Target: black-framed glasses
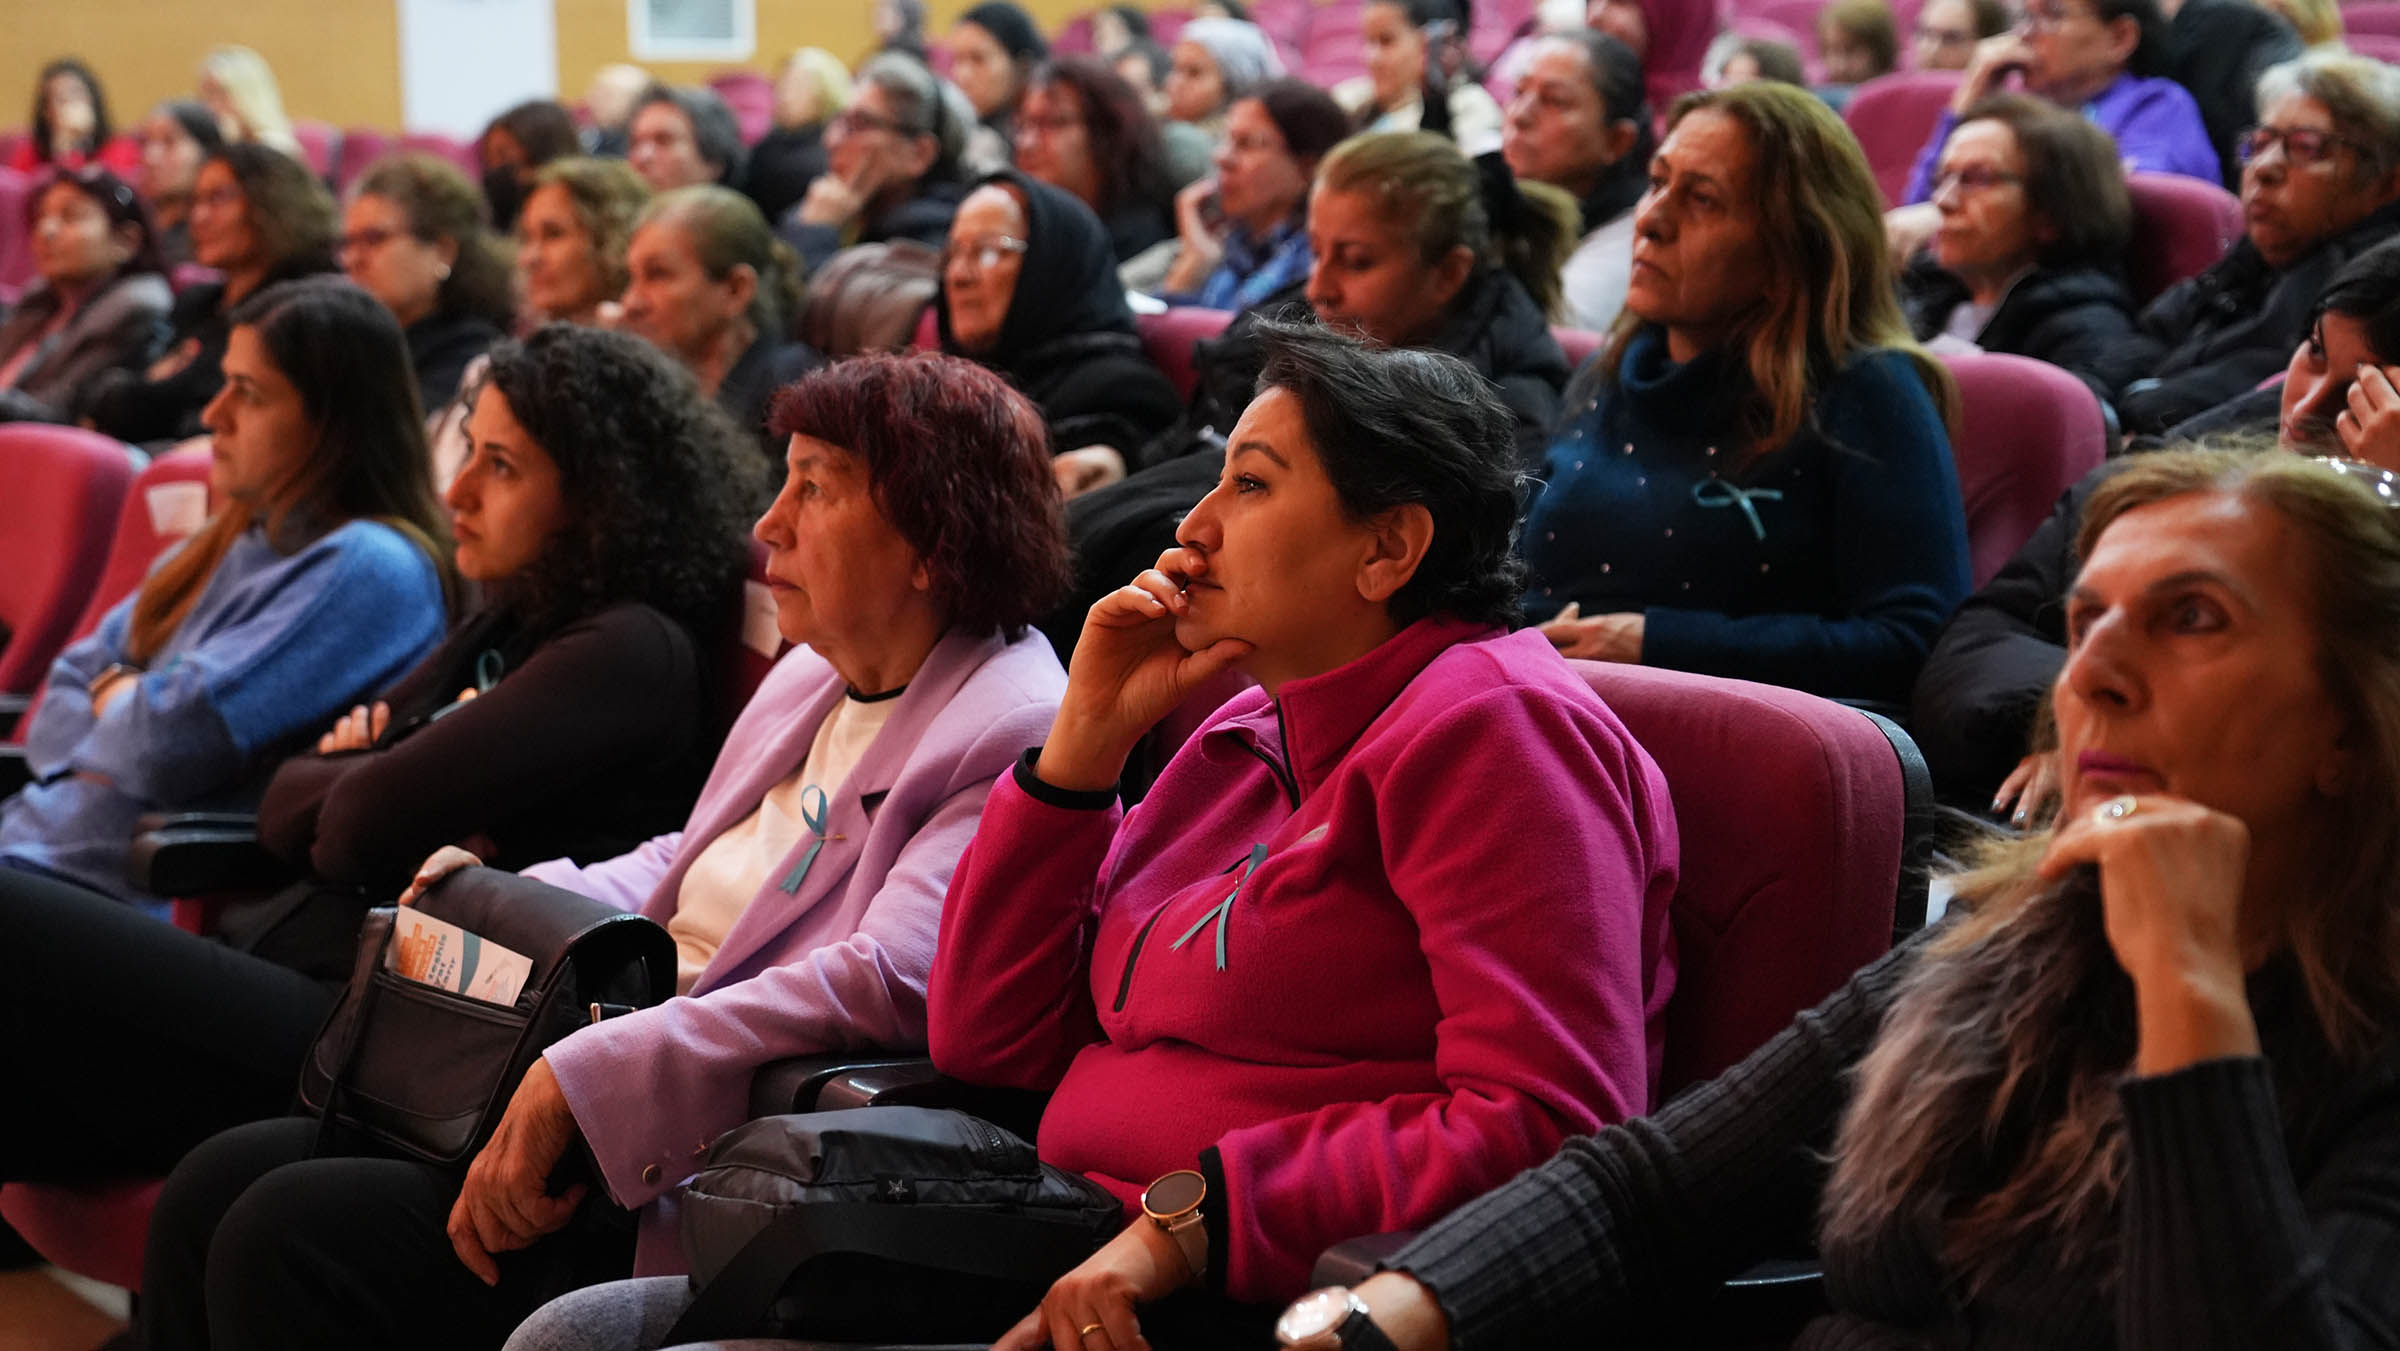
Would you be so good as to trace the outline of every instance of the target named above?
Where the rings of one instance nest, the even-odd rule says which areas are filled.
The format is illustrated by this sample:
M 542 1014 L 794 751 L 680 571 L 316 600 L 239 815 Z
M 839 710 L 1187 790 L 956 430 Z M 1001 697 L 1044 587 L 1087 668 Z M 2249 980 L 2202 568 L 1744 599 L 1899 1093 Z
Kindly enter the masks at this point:
M 374 251 L 402 235 L 404 231 L 382 227 L 370 227 L 341 235 L 336 242 L 336 254 L 346 254 L 355 250 Z
M 968 264 L 978 272 L 998 267 L 1006 259 L 1023 255 L 1030 248 L 1027 241 L 1007 235 L 992 234 L 965 241 L 955 241 L 945 248 L 941 261 L 944 272 L 958 264 Z
M 2363 149 L 2357 142 L 2328 131 L 2310 128 L 2279 128 L 2261 125 L 2245 131 L 2237 141 L 2237 155 L 2240 162 L 2246 165 L 2272 147 L 2281 146 L 2286 159 L 2294 165 L 2305 166 L 2329 159 L 2337 148 Z
M 2312 463 L 2322 465 L 2345 477 L 2361 483 L 2374 493 L 2385 507 L 2400 511 L 2400 474 L 2368 462 L 2344 457 L 2318 456 L 2310 458 Z
M 902 136 L 926 134 L 899 122 L 859 108 L 854 107 L 843 110 L 832 119 L 831 127 L 847 135 L 863 132 L 879 132 Z

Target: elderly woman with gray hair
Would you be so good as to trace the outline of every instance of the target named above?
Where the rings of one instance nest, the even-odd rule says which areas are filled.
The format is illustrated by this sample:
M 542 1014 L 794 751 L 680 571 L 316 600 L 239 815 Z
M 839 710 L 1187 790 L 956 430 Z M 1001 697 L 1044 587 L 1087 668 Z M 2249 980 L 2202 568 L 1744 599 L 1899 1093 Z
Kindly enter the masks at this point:
M 2267 70 L 2258 83 L 2259 124 L 2239 142 L 2245 234 L 2216 266 L 2157 297 L 2140 316 L 2137 340 L 2127 344 L 2115 405 L 2128 433 L 2156 433 L 2250 389 L 2282 367 L 2308 331 L 2316 297 L 2336 271 L 2358 254 L 2400 230 L 2400 69 L 2350 53 L 2313 53 Z
M 1169 54 L 1170 64 L 1163 81 L 1164 109 L 1161 126 L 1169 163 L 1177 184 L 1188 183 L 1208 174 L 1211 154 L 1226 133 L 1226 119 L 1232 105 L 1264 82 L 1285 75 L 1285 67 L 1271 39 L 1255 24 L 1230 18 L 1206 17 L 1190 21 L 1178 34 Z

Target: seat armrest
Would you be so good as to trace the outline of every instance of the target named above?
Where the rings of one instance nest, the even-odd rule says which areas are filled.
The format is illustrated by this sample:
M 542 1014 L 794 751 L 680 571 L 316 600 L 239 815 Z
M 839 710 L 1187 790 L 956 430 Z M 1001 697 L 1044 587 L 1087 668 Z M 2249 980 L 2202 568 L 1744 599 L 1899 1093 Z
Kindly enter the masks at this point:
M 1408 1230 L 1376 1234 L 1350 1239 L 1332 1246 L 1320 1254 L 1312 1271 L 1311 1288 L 1331 1285 L 1356 1286 L 1374 1274 L 1379 1266 L 1417 1237 L 1419 1231 Z
M 32 703 L 32 694 L 0 694 L 0 736 L 14 736 L 19 722 Z
M 156 896 L 185 897 L 272 890 L 294 880 L 296 872 L 282 860 L 268 853 L 257 841 L 255 817 L 198 812 L 189 818 L 173 817 L 135 835 L 128 860 L 128 881 L 136 888 Z
M 833 1106 L 820 1101 L 822 1091 L 829 1082 L 845 1076 L 904 1066 L 921 1066 L 931 1074 L 931 1063 L 923 1057 L 881 1056 L 864 1053 L 838 1053 L 821 1055 L 792 1057 L 768 1063 L 753 1074 L 749 1107 L 752 1118 L 814 1111 Z M 846 1100 L 844 1106 L 870 1105 Z
M 813 1111 L 882 1105 L 907 1105 L 954 1109 L 973 1115 L 1030 1141 L 1034 1140 L 1048 1096 L 1046 1092 L 976 1085 L 942 1075 L 928 1059 L 919 1058 L 860 1069 L 828 1078 L 818 1092 Z
M 0 744 L 0 798 L 11 796 L 31 783 L 32 775 L 25 748 L 20 743 Z

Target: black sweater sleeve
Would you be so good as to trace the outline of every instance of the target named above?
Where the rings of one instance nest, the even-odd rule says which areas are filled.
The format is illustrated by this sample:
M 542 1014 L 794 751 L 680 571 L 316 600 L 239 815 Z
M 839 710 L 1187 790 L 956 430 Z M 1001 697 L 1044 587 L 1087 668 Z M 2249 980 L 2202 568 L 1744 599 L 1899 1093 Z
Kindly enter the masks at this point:
M 1918 677 L 1910 723 L 1943 800 L 1967 809 L 1981 808 L 2027 752 L 2037 709 L 2064 661 L 2064 600 L 2078 569 L 2074 546 L 2086 499 L 2122 462 L 2113 462 L 2098 469 L 2062 495 L 2051 514 L 1993 579 L 1967 599 L 1943 630 Z
M 1551 1161 L 1464 1206 L 1395 1255 L 1387 1265 L 1410 1273 L 1432 1290 L 1449 1317 L 1453 1348 L 1582 1345 L 1597 1328 L 1649 1329 L 1676 1299 L 1767 1254 L 1811 1251 L 1826 1150 L 1847 1097 L 1847 1071 L 1867 1050 L 1916 947 L 1912 943 L 1882 958 L 1731 1071 L 1678 1097 L 1653 1115 L 1569 1141 Z
M 2124 1269 L 2117 1300 L 2118 1344 L 2130 1351 L 2199 1351 L 2270 1346 L 2295 1351 L 2393 1346 L 2400 1335 L 2400 1093 L 2388 1058 L 2353 1087 L 2333 1135 L 2296 1181 L 2269 1062 L 2253 1057 L 2207 1061 L 2164 1075 L 2128 1080 L 2120 1090 L 2126 1118 L 2128 1171 L 2124 1196 Z
M 389 745 L 351 755 L 298 757 L 277 774 L 261 807 L 261 836 L 271 849 L 333 882 L 369 882 L 407 872 L 435 849 L 474 834 L 494 832 L 535 803 L 550 808 L 627 767 L 668 761 L 689 744 L 705 694 L 700 656 L 688 632 L 645 605 L 620 605 L 563 628 L 488 692 Z

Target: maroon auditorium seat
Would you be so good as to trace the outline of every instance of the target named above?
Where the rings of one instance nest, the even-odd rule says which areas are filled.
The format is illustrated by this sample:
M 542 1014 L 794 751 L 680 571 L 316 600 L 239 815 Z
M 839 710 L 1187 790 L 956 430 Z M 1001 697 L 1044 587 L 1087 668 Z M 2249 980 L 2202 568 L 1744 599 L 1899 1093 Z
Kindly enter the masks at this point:
M 1198 341 L 1219 335 L 1233 317 L 1232 312 L 1198 307 L 1174 307 L 1162 314 L 1137 316 L 1137 325 L 1146 355 L 1170 380 L 1188 403 L 1197 381 L 1194 346 Z
M 1843 118 L 1859 141 L 1887 205 L 1900 204 L 1915 159 L 1936 126 L 1961 77 L 1957 71 L 1905 72 L 1870 80 L 1857 87 L 1844 111 Z
M 2347 37 L 2353 40 L 2363 35 L 2400 36 L 2400 4 L 2390 0 L 2356 0 L 2340 7 L 2340 14 Z
M 440 133 L 420 132 L 406 134 L 399 138 L 396 149 L 431 154 L 447 160 L 455 165 L 473 181 L 480 181 L 481 166 L 474 145 Z
M 353 127 L 343 131 L 336 176 L 337 189 L 344 192 L 377 160 L 390 153 L 395 145 L 394 137 L 376 128 Z
M 774 101 L 773 84 L 766 76 L 746 69 L 721 70 L 709 78 L 709 86 L 726 104 L 733 114 L 744 145 L 755 145 L 772 127 Z
M 1570 372 L 1578 371 L 1600 351 L 1607 341 L 1606 334 L 1553 325 L 1551 332 L 1566 355 Z
M 0 300 L 13 300 L 16 294 L 36 278 L 37 270 L 31 249 L 30 232 L 26 227 L 28 194 L 32 191 L 32 178 L 18 171 L 0 164 Z
M 0 618 L 10 634 L 0 653 L 0 695 L 28 695 L 39 686 L 57 652 L 66 644 L 102 575 L 117 517 L 134 477 L 134 458 L 124 445 L 113 439 L 76 428 L 33 424 L 0 426 L 0 482 L 8 483 L 6 511 L 0 511 Z
M 330 180 L 334 172 L 341 133 L 329 123 L 310 120 L 298 120 L 293 123 L 292 131 L 301 148 L 305 162 L 319 178 Z
M 2218 185 L 2178 175 L 2134 171 L 2126 177 L 2135 213 L 2128 255 L 2129 280 L 2138 305 L 2145 305 L 2173 285 L 2201 273 L 2224 257 L 2245 232 L 2241 200 Z
M 2047 363 L 2013 355 L 1982 353 L 1943 358 L 1958 381 L 1962 402 L 1961 428 L 1952 448 L 1965 507 L 1973 585 L 1980 588 L 2015 554 L 2051 511 L 2059 496 L 2103 460 L 2108 446 L 2106 424 L 2097 397 L 2080 380 Z

